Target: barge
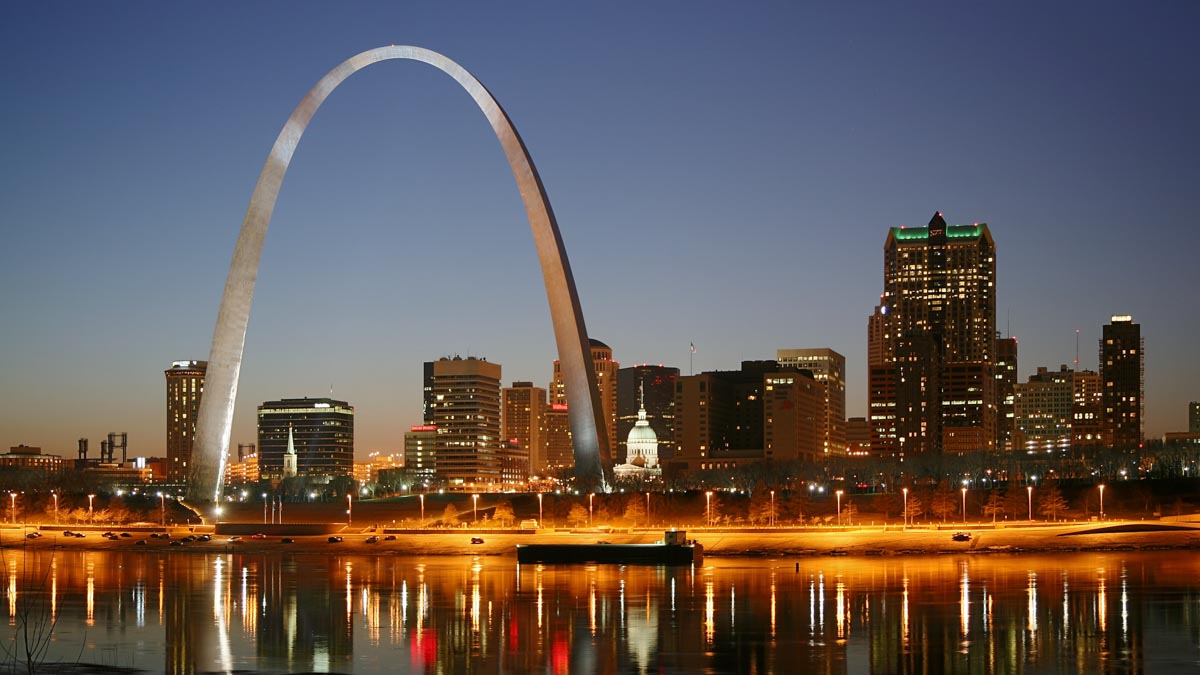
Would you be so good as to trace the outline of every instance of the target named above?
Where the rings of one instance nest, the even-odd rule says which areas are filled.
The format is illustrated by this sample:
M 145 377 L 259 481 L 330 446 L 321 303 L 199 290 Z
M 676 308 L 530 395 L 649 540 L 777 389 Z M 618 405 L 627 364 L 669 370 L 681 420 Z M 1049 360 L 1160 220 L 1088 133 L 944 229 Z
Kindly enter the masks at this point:
M 701 565 L 703 558 L 703 546 L 697 542 L 687 540 L 685 531 L 670 530 L 665 533 L 663 540 L 650 544 L 615 544 L 604 542 L 593 544 L 525 544 L 516 546 L 518 564 L 582 564 L 587 563 L 641 565 Z

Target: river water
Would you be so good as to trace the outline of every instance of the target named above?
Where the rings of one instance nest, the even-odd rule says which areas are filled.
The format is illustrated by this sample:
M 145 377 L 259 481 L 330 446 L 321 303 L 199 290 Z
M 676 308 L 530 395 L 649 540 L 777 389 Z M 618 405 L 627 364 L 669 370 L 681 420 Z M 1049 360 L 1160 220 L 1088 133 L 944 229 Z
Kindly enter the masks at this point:
M 604 566 L 517 566 L 512 557 L 440 557 L 125 553 L 4 550 L 3 555 L 5 626 L 1 624 L 5 663 L 22 662 L 30 651 L 39 664 L 85 663 L 150 672 L 395 672 L 940 673 L 1200 672 L 1200 557 L 1191 552 L 1122 552 L 1031 555 L 778 559 L 707 559 L 699 569 Z

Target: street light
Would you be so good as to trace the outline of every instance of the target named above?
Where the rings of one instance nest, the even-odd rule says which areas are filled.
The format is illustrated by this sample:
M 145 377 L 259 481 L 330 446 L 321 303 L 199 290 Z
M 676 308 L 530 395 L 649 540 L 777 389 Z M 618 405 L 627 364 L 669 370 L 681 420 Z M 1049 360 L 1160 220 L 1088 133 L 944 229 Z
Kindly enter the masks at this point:
M 962 500 L 963 522 L 965 525 L 966 521 L 966 499 L 967 489 L 965 486 L 961 488 L 962 494 Z
M 711 526 L 711 503 L 712 491 L 706 491 L 706 526 Z
M 775 509 L 775 490 L 770 491 L 771 500 L 770 523 L 771 527 L 775 525 L 776 516 Z
M 649 528 L 650 526 L 650 493 L 646 491 L 645 495 L 646 499 L 646 527 Z
M 267 524 L 267 508 L 268 510 L 267 494 L 262 492 L 263 506 L 264 511 L 263 520 L 264 524 Z
M 15 524 L 15 504 L 17 493 L 15 492 L 10 492 L 11 502 L 11 522 Z
M 477 503 L 479 496 L 478 494 L 472 494 L 473 502 L 473 521 L 477 523 Z
M 160 498 L 161 523 L 164 528 L 165 526 L 165 495 L 160 491 L 156 493 Z
M 838 524 L 840 527 L 842 523 L 841 518 L 841 513 L 840 502 L 843 492 L 844 491 L 840 489 L 836 491 L 838 515 Z
M 419 495 L 420 507 L 420 513 L 421 527 L 425 527 L 425 497 L 424 493 Z
M 591 527 L 592 526 L 593 504 L 594 493 L 589 493 L 588 500 L 589 498 L 588 517 L 588 526 Z
M 55 524 L 57 525 L 59 522 L 59 512 L 58 508 L 59 496 L 55 491 L 52 495 L 54 500 L 55 506 Z
M 93 500 L 95 496 L 94 494 L 88 494 L 89 504 L 89 525 L 94 522 L 93 515 Z
M 539 509 L 539 513 L 538 526 L 543 528 L 543 493 L 539 492 L 538 495 Z
M 1029 515 L 1028 517 L 1029 521 L 1032 521 L 1032 494 L 1033 486 L 1027 486 L 1028 502 Z
M 1105 487 L 1104 483 L 1099 485 L 1100 505 L 1100 520 L 1104 520 L 1104 491 Z
M 902 488 L 903 498 L 903 528 L 906 529 L 908 524 L 907 501 L 908 487 Z
M 346 496 L 347 498 L 347 504 L 348 506 L 347 511 L 348 519 L 347 524 L 348 526 L 352 524 L 352 493 L 348 493 Z

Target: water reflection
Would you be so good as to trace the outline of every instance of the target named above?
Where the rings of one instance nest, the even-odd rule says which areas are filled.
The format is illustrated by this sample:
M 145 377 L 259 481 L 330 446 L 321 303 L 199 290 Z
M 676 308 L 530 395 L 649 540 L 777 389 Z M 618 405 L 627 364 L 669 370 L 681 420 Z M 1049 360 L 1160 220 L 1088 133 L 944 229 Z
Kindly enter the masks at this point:
M 517 566 L 511 558 L 359 558 L 328 556 L 156 555 L 4 550 L 3 584 L 9 614 L 6 646 L 17 647 L 26 633 L 55 628 L 48 658 L 179 673 L 244 670 L 374 672 L 416 671 L 685 672 L 1071 672 L 1135 671 L 1193 668 L 1200 645 L 1200 576 L 1192 553 L 1084 554 L 1056 557 L 960 557 L 778 561 L 709 560 L 701 569 Z

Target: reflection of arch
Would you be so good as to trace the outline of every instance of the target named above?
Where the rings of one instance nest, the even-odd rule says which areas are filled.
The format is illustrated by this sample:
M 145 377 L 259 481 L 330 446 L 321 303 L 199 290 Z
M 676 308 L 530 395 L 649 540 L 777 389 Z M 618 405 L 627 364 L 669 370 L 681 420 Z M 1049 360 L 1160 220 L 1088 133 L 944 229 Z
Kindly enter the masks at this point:
M 522 195 L 543 272 L 559 356 L 563 370 L 573 440 L 577 476 L 591 489 L 606 487 L 611 474 L 606 427 L 603 420 L 584 320 L 563 242 L 547 196 L 529 154 L 509 118 L 484 86 L 463 68 L 439 53 L 412 46 L 389 46 L 362 52 L 334 68 L 310 90 L 289 118 L 273 146 L 250 201 L 231 264 L 216 325 L 197 423 L 197 430 L 189 475 L 188 498 L 195 501 L 219 500 L 250 307 L 266 231 L 285 174 L 300 138 L 319 106 L 337 86 L 354 73 L 374 63 L 394 59 L 415 60 L 434 66 L 457 81 L 472 97 L 490 123 L 509 162 Z

